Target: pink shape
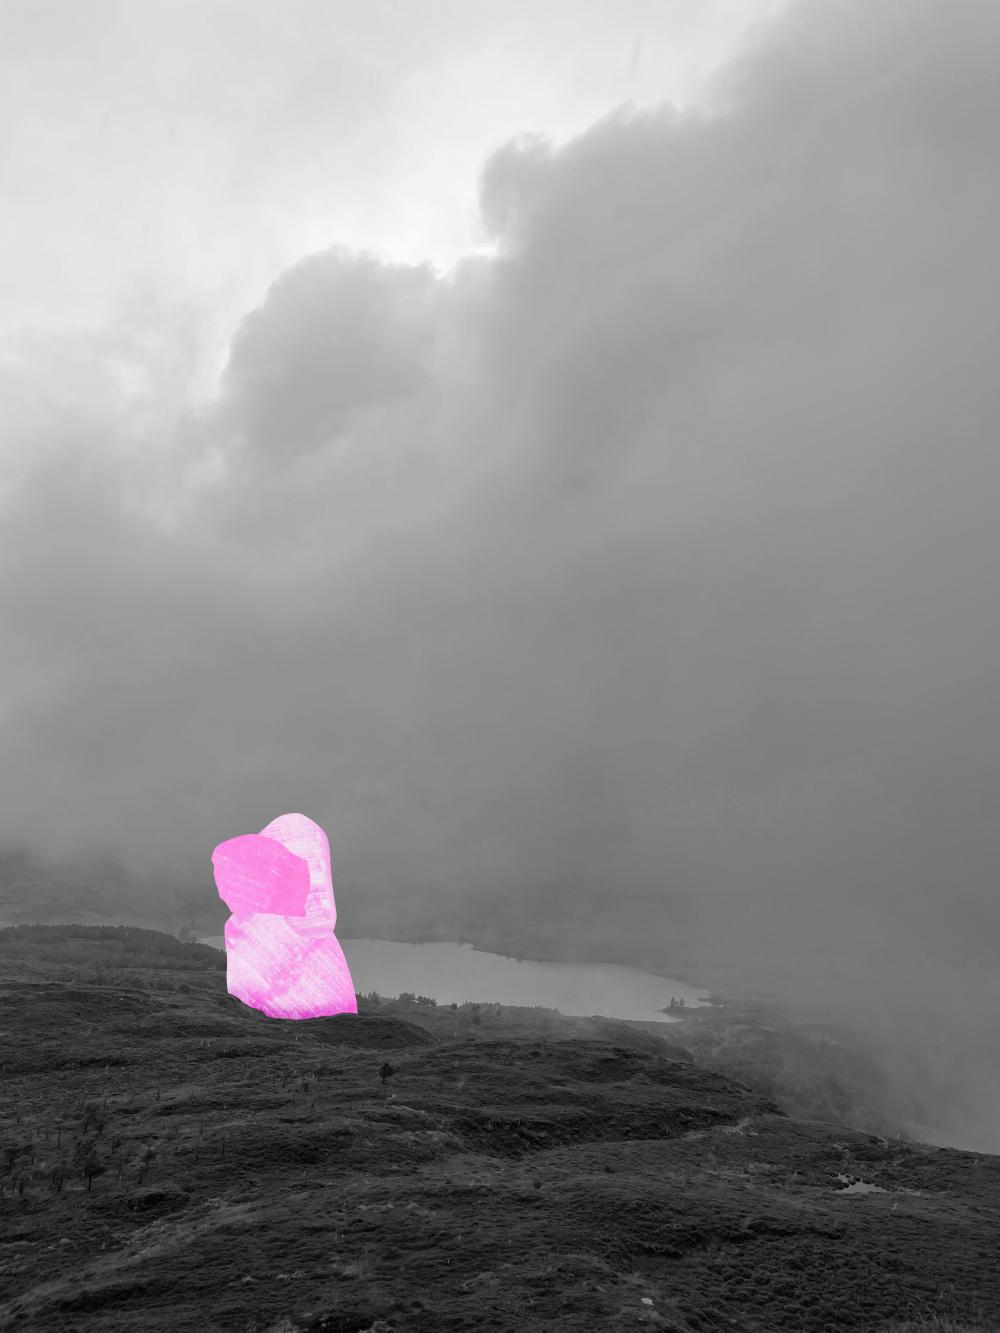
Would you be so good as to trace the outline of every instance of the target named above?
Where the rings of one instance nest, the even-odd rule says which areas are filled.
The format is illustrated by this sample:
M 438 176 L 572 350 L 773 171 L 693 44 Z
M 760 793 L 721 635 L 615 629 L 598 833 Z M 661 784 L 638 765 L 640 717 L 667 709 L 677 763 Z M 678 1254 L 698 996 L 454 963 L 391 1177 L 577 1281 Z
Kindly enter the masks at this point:
M 256 834 L 238 836 L 221 844 L 213 852 L 212 858 L 218 892 L 235 916 L 248 916 L 259 912 L 291 916 L 304 916 L 310 887 L 309 868 L 303 859 L 272 838 Z
M 327 836 L 320 826 L 304 815 L 295 813 L 281 816 L 274 820 L 261 831 L 260 835 L 276 841 L 307 862 L 309 874 L 310 890 L 305 912 L 310 924 L 328 924 L 332 930 L 336 923 L 336 910 L 332 883 L 330 850 Z
M 220 844 L 212 854 L 217 890 L 233 914 L 225 924 L 228 992 L 271 1017 L 298 1019 L 357 1012 L 356 993 L 347 963 L 333 930 L 336 919 L 328 841 L 322 829 L 302 814 L 287 814 L 273 821 L 259 834 L 244 835 Z

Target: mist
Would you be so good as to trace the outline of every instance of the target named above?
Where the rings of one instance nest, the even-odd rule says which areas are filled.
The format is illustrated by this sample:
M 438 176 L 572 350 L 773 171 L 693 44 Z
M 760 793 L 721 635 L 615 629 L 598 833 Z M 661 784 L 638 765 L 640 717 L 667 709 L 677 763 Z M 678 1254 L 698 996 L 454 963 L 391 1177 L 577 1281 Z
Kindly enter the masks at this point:
M 519 133 L 482 163 L 479 200 L 495 251 L 441 272 L 335 244 L 286 268 L 233 328 L 224 369 L 207 393 L 200 388 L 205 340 L 197 312 L 163 294 L 122 310 L 113 324 L 11 334 L 0 359 L 0 608 L 3 648 L 0 838 L 11 872 L 120 883 L 139 919 L 199 902 L 221 922 L 209 861 L 215 844 L 300 809 L 329 832 L 341 934 L 393 936 L 489 923 L 563 943 L 567 955 L 736 969 L 762 977 L 797 1011 L 830 1010 L 864 1037 L 944 1142 L 1000 1153 L 999 790 L 1000 768 L 996 350 L 1000 179 L 991 166 L 1000 125 L 995 69 L 1000 13 L 984 1 L 799 2 L 748 38 L 699 109 L 621 107 L 564 143 Z

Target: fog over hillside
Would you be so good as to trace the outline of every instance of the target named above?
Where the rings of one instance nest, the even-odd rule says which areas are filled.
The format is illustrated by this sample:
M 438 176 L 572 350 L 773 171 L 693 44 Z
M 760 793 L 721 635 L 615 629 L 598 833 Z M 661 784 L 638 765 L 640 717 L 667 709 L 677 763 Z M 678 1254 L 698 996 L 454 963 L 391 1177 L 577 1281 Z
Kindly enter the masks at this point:
M 627 86 L 584 131 L 553 140 L 516 120 L 480 168 L 481 248 L 451 267 L 386 261 L 329 231 L 280 272 L 230 329 L 222 373 L 211 363 L 220 312 L 140 271 L 141 210 L 126 171 L 49 192 L 60 235 L 104 193 L 123 200 L 122 229 L 106 236 L 137 283 L 108 318 L 26 316 L 0 346 L 1 847 L 7 884 L 48 876 L 121 887 L 139 918 L 200 895 L 221 920 L 209 859 L 215 843 L 301 809 L 329 831 L 343 936 L 497 923 L 624 957 L 756 970 L 796 1007 L 828 1008 L 861 1029 L 955 1144 L 1000 1153 L 1000 820 L 1000 626 L 996 361 L 1000 10 L 988 0 L 794 0 L 746 31 L 703 95 L 678 110 L 668 93 L 629 106 Z M 318 155 L 317 106 L 355 86 L 314 79 L 260 140 L 241 109 L 252 65 L 209 108 L 245 132 L 223 175 L 250 217 L 269 188 L 277 208 L 305 104 Z M 75 123 L 85 151 L 100 122 L 98 91 L 81 84 L 82 112 L 53 90 L 85 58 L 85 33 L 42 58 L 29 7 L 13 5 L 0 22 L 21 34 L 0 62 L 28 61 L 11 106 L 56 136 Z M 223 275 L 271 262 L 227 216 L 206 249 Z M 33 237 L 1 233 L 8 266 Z M 17 185 L 17 146 L 5 145 L 0 168 Z M 263 60 L 262 34 L 250 24 L 241 39 Z M 176 198 L 178 226 L 193 205 L 193 187 Z M 32 121 L 37 153 L 60 152 Z M 197 62 L 178 40 L 169 59 Z M 380 160 L 363 166 L 377 191 Z

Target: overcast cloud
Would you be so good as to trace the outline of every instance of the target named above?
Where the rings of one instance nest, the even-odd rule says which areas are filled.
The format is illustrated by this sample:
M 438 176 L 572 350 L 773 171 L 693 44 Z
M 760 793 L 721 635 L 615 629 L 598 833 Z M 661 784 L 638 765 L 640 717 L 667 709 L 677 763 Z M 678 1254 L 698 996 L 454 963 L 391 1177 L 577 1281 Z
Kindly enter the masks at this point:
M 0 832 L 6 845 L 64 865 L 114 853 L 139 879 L 213 892 L 209 858 L 215 843 L 301 808 L 329 829 L 343 934 L 482 913 L 546 926 L 570 918 L 578 935 L 643 962 L 683 947 L 694 961 L 753 963 L 799 1003 L 829 1004 L 893 1042 L 902 1077 L 929 1059 L 927 1027 L 946 1031 L 962 1075 L 936 1104 L 955 1136 L 995 1147 L 1000 1081 L 984 1070 L 997 1053 L 1000 826 L 1000 623 L 996 363 L 1000 11 L 986 0 L 799 1 L 747 46 L 700 109 L 619 110 L 563 144 L 519 136 L 482 164 L 480 218 L 497 251 L 442 273 L 335 247 L 292 263 L 237 324 L 218 386 L 192 395 L 202 344 L 192 311 L 151 294 L 98 333 L 71 329 L 12 337 L 1 365 L 3 475 L 0 559 L 4 662 Z

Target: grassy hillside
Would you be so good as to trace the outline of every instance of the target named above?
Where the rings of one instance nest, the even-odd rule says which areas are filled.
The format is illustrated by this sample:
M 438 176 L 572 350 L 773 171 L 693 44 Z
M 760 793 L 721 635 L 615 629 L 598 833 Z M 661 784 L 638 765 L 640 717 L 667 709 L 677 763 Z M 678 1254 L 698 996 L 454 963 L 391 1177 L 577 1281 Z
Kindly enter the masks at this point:
M 689 1021 L 661 1031 L 540 1011 L 362 1002 L 359 1015 L 295 1023 L 268 1020 L 226 995 L 223 954 L 150 931 L 21 927 L 0 932 L 0 1327 L 29 1330 L 246 1330 L 250 1333 L 661 1329 L 681 1333 L 1000 1328 L 1000 1158 L 936 1149 L 785 1114 L 773 1098 L 712 1068 L 676 1042 Z

